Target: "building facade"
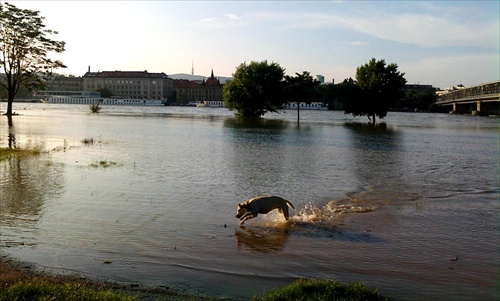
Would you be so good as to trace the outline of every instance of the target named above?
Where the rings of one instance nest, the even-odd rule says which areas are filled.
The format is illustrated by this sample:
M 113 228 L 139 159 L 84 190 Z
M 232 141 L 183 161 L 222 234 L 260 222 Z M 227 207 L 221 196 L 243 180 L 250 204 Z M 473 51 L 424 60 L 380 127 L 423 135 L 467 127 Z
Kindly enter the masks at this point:
M 83 91 L 83 81 L 82 77 L 69 76 L 61 75 L 56 74 L 50 78 L 46 82 L 46 86 L 45 90 L 62 91 Z
M 207 80 L 197 81 L 191 81 L 182 79 L 174 80 L 174 89 L 176 96 L 176 104 L 185 105 L 204 102 L 210 106 L 221 106 L 222 100 L 222 88 L 223 86 L 218 79 L 214 77 L 213 70 L 211 76 Z
M 88 71 L 83 77 L 83 91 L 95 91 L 98 89 L 107 89 L 112 93 L 113 97 L 128 99 L 158 99 L 166 102 L 168 98 L 172 96 L 173 92 L 173 79 L 169 78 L 165 73 L 150 73 L 146 71 L 114 71 L 92 72 Z

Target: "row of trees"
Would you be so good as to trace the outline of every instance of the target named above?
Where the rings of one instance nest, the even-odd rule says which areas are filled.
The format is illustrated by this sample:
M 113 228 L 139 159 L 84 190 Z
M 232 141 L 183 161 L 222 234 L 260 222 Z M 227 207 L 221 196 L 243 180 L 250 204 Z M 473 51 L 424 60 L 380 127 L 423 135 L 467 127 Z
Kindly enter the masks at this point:
M 373 58 L 366 64 L 356 68 L 356 80 L 346 80 L 338 85 L 326 85 L 318 90 L 319 83 L 306 70 L 301 74 L 297 73 L 293 76 L 284 76 L 285 69 L 276 63 L 268 63 L 267 61 L 246 63 L 240 64 L 233 75 L 233 79 L 224 85 L 223 96 L 226 107 L 236 111 L 236 115 L 247 118 L 259 118 L 267 112 L 277 112 L 290 103 L 297 103 L 297 119 L 300 119 L 300 103 L 309 103 L 320 95 L 336 98 L 344 104 L 345 113 L 355 116 L 367 116 L 374 124 L 377 117 L 382 118 L 386 116 L 388 108 L 395 106 L 405 95 L 402 89 L 406 83 L 403 73 L 399 72 L 396 64 L 386 64 L 385 60 L 377 60 Z

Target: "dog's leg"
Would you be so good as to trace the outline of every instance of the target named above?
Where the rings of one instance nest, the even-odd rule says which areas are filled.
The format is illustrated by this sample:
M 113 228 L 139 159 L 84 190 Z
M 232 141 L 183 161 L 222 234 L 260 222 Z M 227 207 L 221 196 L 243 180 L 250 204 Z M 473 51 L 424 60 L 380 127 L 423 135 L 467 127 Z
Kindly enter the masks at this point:
M 285 207 L 282 207 L 280 211 L 282 212 L 284 216 L 287 221 L 289 220 L 289 210 L 287 205 L 283 206 Z
M 243 219 L 240 221 L 240 225 L 242 225 L 249 219 L 254 218 L 252 217 L 254 216 L 251 215 L 247 216 Z
M 255 213 L 247 212 L 245 215 L 240 218 L 241 222 L 240 221 L 240 225 L 242 225 L 249 219 L 253 218 L 257 216 L 257 213 Z

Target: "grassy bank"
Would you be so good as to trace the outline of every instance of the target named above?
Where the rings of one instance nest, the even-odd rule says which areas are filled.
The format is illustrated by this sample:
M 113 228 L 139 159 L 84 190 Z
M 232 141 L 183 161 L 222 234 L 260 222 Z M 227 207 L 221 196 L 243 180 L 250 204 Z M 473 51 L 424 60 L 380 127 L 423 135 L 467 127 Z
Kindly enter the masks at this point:
M 156 300 L 182 301 L 189 300 L 223 300 L 215 297 L 187 296 L 165 290 L 150 288 L 133 288 L 129 286 L 89 279 L 85 277 L 72 276 L 52 275 L 36 272 L 31 266 L 17 262 L 3 255 L 0 259 L 0 301 L 23 300 L 94 300 L 111 301 Z M 324 300 L 369 300 L 378 301 L 387 299 L 378 292 L 360 283 L 341 283 L 331 280 L 310 280 L 300 279 L 285 287 L 273 290 L 263 295 L 253 297 L 251 301 L 280 301 L 297 300 L 301 301 Z

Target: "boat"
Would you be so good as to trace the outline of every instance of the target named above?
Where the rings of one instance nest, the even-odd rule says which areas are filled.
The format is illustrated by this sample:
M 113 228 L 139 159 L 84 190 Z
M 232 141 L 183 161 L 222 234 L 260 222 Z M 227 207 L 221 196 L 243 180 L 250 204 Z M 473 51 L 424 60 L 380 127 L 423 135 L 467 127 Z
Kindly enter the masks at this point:
M 315 102 L 307 103 L 301 102 L 299 108 L 301 110 L 328 110 L 328 106 L 322 102 Z M 283 109 L 290 110 L 297 110 L 297 103 L 295 102 L 291 103 L 289 103 L 283 107 L 285 108 Z
M 53 95 L 42 99 L 41 101 L 42 103 L 61 104 L 84 104 L 89 105 L 93 104 L 108 105 L 117 105 L 140 106 L 165 106 L 164 102 L 162 100 L 150 99 L 132 99 L 110 98 L 93 97 L 79 96 L 69 96 Z
M 219 101 L 215 101 L 211 100 L 209 101 L 203 100 L 205 101 L 197 101 L 196 104 L 197 107 L 205 107 L 220 108 L 225 107 L 224 102 L 220 100 Z
M 206 107 L 207 105 L 208 104 L 204 101 L 196 101 L 196 107 Z

